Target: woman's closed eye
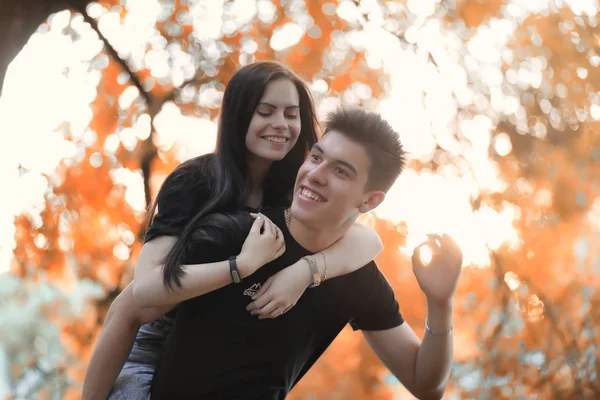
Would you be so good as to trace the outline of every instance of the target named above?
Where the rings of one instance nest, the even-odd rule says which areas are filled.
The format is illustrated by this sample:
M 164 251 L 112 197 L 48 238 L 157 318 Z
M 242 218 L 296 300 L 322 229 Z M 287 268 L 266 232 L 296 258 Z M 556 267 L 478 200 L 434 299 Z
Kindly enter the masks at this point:
M 263 117 L 269 117 L 273 115 L 273 112 L 271 111 L 256 111 L 257 113 L 258 114 Z M 294 113 L 295 114 L 284 114 L 284 117 L 287 119 L 296 119 L 298 118 L 298 114 Z

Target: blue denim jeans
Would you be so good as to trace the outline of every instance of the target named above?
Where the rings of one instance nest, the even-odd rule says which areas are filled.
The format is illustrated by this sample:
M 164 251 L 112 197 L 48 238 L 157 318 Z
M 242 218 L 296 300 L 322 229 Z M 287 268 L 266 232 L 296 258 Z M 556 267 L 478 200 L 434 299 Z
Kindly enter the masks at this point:
M 128 358 L 116 381 L 110 394 L 107 400 L 148 400 L 150 397 L 150 389 L 153 376 L 159 358 L 167 337 L 173 325 L 174 320 L 168 316 L 164 316 L 141 326 L 136 336 L 136 339 Z

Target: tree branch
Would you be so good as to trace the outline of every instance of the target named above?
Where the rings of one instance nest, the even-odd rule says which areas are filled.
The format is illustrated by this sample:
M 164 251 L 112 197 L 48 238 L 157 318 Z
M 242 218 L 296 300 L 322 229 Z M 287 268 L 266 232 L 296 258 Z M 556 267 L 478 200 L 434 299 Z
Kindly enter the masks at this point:
M 98 35 L 105 47 L 107 54 L 116 62 L 120 65 L 123 70 L 128 73 L 130 82 L 137 88 L 140 94 L 144 99 L 151 121 L 151 132 L 148 138 L 143 141 L 140 147 L 139 165 L 143 176 L 144 189 L 146 208 L 151 204 L 151 192 L 150 188 L 151 164 L 157 154 L 157 150 L 153 143 L 154 130 L 153 125 L 154 118 L 161 108 L 165 100 L 157 101 L 145 90 L 138 76 L 132 71 L 127 61 L 121 58 L 116 50 L 102 33 L 99 28 L 97 22 L 87 14 L 86 10 L 81 8 L 76 10 L 82 14 L 84 19 Z
M 120 65 L 123 70 L 129 74 L 129 78 L 132 83 L 139 91 L 149 108 L 151 107 L 153 100 L 151 96 L 145 91 L 141 82 L 138 77 L 134 74 L 126 61 L 120 57 L 118 53 L 105 36 L 101 32 L 95 19 L 94 19 L 88 15 L 85 9 L 76 9 L 77 12 L 81 13 L 85 21 L 90 24 L 93 30 L 98 34 L 99 38 L 104 44 L 107 54 L 116 62 Z

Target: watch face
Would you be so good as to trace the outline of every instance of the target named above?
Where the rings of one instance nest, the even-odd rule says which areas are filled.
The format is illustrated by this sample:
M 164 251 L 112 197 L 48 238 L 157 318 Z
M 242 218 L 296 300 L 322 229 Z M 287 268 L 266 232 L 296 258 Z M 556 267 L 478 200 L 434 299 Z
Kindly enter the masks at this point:
M 311 272 L 311 283 L 310 287 L 312 288 L 318 286 L 321 282 L 321 278 L 316 261 L 313 256 L 304 256 L 306 257 L 302 257 L 308 262 L 309 268 Z
M 230 272 L 232 279 L 234 283 L 239 283 L 241 282 L 241 278 L 239 272 L 237 268 L 236 257 L 230 257 L 229 260 Z
M 240 283 L 241 281 L 239 274 L 237 270 L 232 270 L 231 272 L 232 278 L 234 283 Z

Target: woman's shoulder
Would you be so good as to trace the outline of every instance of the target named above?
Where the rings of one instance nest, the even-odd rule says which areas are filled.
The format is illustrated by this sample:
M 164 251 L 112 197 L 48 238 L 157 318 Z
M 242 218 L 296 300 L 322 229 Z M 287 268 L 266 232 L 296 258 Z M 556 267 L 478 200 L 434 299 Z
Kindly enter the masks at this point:
M 214 169 L 214 154 L 208 154 L 202 156 L 196 157 L 186 161 L 178 166 L 174 171 L 169 174 L 163 183 L 157 195 L 157 200 L 159 212 L 169 209 L 177 210 L 177 213 L 183 212 L 187 217 L 199 207 L 201 207 L 210 196 L 215 178 Z
M 214 180 L 214 160 L 215 158 L 213 153 L 209 153 L 204 155 L 192 158 L 182 163 L 173 170 L 167 177 L 163 185 L 175 189 L 188 190 L 194 188 L 202 188 Z
M 192 176 L 201 177 L 207 177 L 212 175 L 214 171 L 215 157 L 214 153 L 210 153 L 192 158 L 185 161 L 176 167 L 169 176 L 188 177 Z
M 214 175 L 213 165 L 214 159 L 214 154 L 207 154 L 186 161 L 178 166 L 166 178 L 157 194 L 156 201 L 158 212 L 152 219 L 152 223 L 146 235 L 146 242 L 159 235 L 178 235 L 190 220 L 204 205 L 211 195 L 211 185 Z
M 200 168 L 212 167 L 215 161 L 216 157 L 215 153 L 208 153 L 203 155 L 197 156 L 187 160 L 181 163 L 176 169 L 182 169 L 190 171 L 195 169 Z

